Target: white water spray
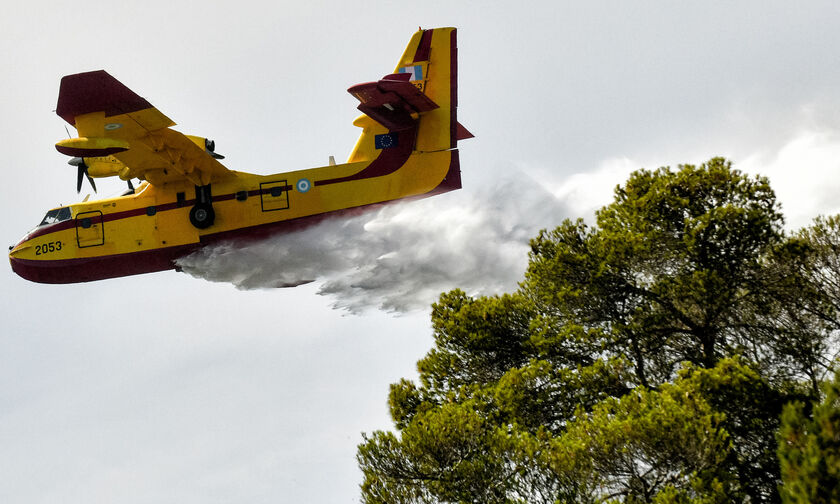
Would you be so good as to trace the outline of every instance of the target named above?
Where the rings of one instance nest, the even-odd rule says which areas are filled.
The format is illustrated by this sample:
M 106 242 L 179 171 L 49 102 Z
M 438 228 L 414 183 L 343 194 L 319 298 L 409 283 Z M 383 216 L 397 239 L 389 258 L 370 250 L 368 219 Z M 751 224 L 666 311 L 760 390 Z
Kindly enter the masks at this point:
M 458 288 L 474 295 L 487 295 L 515 290 L 527 264 L 528 241 L 541 229 L 558 225 L 566 213 L 556 198 L 529 177 L 521 175 L 496 181 L 497 185 L 472 192 L 460 191 L 413 202 L 393 204 L 355 217 L 329 219 L 306 230 L 270 237 L 258 242 L 244 245 L 233 242 L 208 246 L 178 261 L 178 265 L 190 275 L 212 281 L 230 283 L 240 289 L 289 287 L 313 281 L 320 283 L 318 294 L 330 296 L 334 306 L 356 313 L 374 307 L 393 312 L 405 312 L 427 308 L 442 292 Z

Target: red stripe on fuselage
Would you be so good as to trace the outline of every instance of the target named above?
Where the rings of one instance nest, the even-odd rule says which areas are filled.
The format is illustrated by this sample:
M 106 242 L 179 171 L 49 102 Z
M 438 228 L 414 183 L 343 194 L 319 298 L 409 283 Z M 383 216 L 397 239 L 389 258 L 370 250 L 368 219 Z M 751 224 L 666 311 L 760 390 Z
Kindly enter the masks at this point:
M 75 218 L 36 228 L 26 235 L 22 241 L 27 241 L 45 235 L 75 227 Z M 102 218 L 103 222 L 109 222 L 142 215 L 147 215 L 147 206 L 129 210 L 104 214 Z M 158 205 L 150 205 L 155 209 L 155 213 L 163 212 L 193 205 L 196 201 L 194 198 L 180 202 L 171 202 Z M 220 202 L 234 199 L 238 192 L 211 197 L 213 202 Z M 271 193 L 269 189 L 247 191 L 249 197 Z M 291 190 L 293 186 L 287 185 L 281 187 L 282 190 L 287 191 Z
M 416 125 L 408 129 L 390 133 L 391 135 L 398 134 L 396 147 L 383 149 L 379 156 L 366 167 L 355 174 L 348 176 L 331 179 L 314 181 L 314 185 L 318 186 L 377 177 L 388 175 L 396 171 L 403 166 L 410 157 L 414 147 L 417 128 Z

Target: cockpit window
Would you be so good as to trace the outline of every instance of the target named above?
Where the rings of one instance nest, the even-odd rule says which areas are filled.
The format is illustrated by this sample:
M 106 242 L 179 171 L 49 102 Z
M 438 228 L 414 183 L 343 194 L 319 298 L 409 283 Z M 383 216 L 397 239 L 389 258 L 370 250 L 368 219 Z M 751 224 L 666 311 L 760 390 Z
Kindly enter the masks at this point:
M 39 225 L 42 226 L 71 219 L 71 212 L 69 207 L 63 207 L 48 211 L 46 215 Z

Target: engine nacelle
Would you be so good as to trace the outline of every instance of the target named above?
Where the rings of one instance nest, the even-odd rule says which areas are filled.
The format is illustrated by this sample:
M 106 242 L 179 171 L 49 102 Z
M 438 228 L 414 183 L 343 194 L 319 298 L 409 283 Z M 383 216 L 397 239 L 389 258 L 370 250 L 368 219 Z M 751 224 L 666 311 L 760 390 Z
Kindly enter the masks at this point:
M 129 149 L 129 143 L 123 140 L 111 138 L 95 137 L 80 137 L 63 140 L 56 143 L 56 149 L 61 153 L 73 157 L 103 157 L 125 151 Z

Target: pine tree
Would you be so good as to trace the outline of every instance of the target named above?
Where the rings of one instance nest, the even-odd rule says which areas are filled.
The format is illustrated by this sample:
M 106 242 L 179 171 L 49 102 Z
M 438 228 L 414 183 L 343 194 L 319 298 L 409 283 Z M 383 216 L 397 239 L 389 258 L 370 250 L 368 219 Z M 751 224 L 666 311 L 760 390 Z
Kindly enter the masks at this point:
M 358 459 L 364 475 L 362 494 L 365 502 L 681 502 L 780 502 L 781 475 L 776 435 L 785 403 L 814 401 L 820 393 L 817 383 L 830 367 L 828 352 L 836 340 L 840 286 L 826 284 L 827 272 L 840 263 L 838 222 L 825 219 L 794 236 L 785 236 L 781 212 L 766 178 L 744 175 L 717 157 L 702 165 L 637 171 L 615 191 L 614 201 L 597 212 L 595 226 L 569 220 L 533 239 L 525 279 L 516 293 L 474 298 L 458 290 L 443 294 L 432 310 L 435 347 L 418 363 L 419 383 L 403 380 L 391 387 L 389 403 L 397 432 L 374 432 L 359 446 Z

